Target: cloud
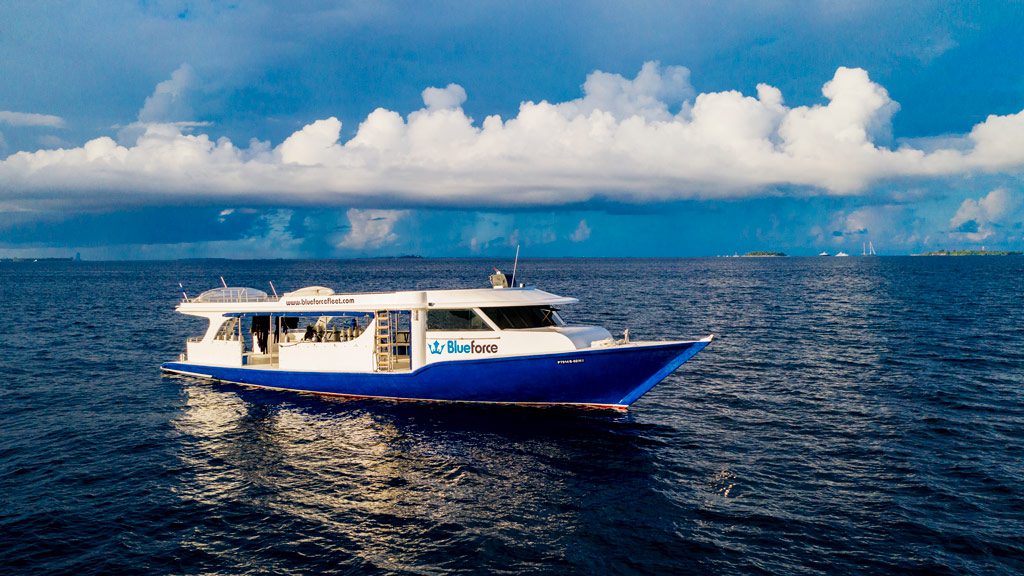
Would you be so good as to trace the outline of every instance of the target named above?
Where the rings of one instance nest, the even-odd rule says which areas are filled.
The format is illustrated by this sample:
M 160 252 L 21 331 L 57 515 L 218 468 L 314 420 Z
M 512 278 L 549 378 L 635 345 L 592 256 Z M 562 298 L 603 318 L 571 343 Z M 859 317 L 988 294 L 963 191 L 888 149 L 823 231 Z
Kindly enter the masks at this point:
M 338 142 L 343 124 L 334 116 L 324 120 L 319 120 L 306 126 L 286 139 L 276 150 L 277 156 L 282 163 L 309 166 L 320 165 L 324 166 L 333 164 L 340 156 L 341 147 Z
M 952 237 L 978 242 L 991 238 L 995 233 L 994 226 L 999 224 L 1015 211 L 1019 204 L 1018 199 L 1005 188 L 996 188 L 980 199 L 965 199 L 949 222 Z
M 0 110 L 0 124 L 18 127 L 38 127 L 63 128 L 66 124 L 63 118 L 53 115 Z
M 567 205 L 597 200 L 643 202 L 698 198 L 736 198 L 779 194 L 782 189 L 801 194 L 856 195 L 885 180 L 942 178 L 979 172 L 1018 173 L 1024 165 L 1024 113 L 989 117 L 949 147 L 916 148 L 905 142 L 894 148 L 885 146 L 898 105 L 863 69 L 839 68 L 822 89 L 825 103 L 788 108 L 779 89 L 760 83 L 754 97 L 731 91 L 694 94 L 686 68 L 647 63 L 633 79 L 597 71 L 587 77 L 582 98 L 561 103 L 523 102 L 514 118 L 488 117 L 478 124 L 460 108 L 466 93 L 456 84 L 424 90 L 424 107 L 405 116 L 380 108 L 370 114 L 347 141 L 342 140 L 342 123 L 334 117 L 313 121 L 275 147 L 257 141 L 242 149 L 227 139 L 192 133 L 173 123 L 148 123 L 134 144 L 120 144 L 108 137 L 97 138 L 78 148 L 17 153 L 0 162 L 0 200 L 26 207 L 58 200 L 65 206 L 216 202 L 232 197 L 256 204 L 354 206 L 360 208 L 441 207 L 503 208 Z M 191 69 L 184 64 L 154 91 L 139 113 L 139 121 L 186 119 L 188 90 L 196 83 Z
M 646 62 L 634 79 L 630 80 L 619 75 L 596 71 L 588 76 L 583 86 L 584 97 L 557 105 L 560 112 L 567 117 L 588 116 L 595 112 L 608 113 L 621 120 L 637 116 L 649 121 L 672 121 L 671 107 L 676 107 L 696 96 L 690 81 L 690 72 L 686 67 L 670 66 L 662 69 L 657 62 Z
M 830 245 L 835 249 L 860 251 L 868 241 L 880 252 L 910 248 L 919 245 L 926 240 L 922 230 L 929 228 L 929 224 L 920 217 L 911 206 L 904 204 L 881 204 L 862 207 L 847 211 L 843 210 L 833 213 L 827 227 L 813 226 L 810 231 L 810 235 L 818 248 Z
M 192 111 L 188 99 L 189 92 L 196 86 L 197 81 L 195 73 L 189 64 L 183 63 L 172 73 L 170 78 L 157 84 L 152 94 L 148 96 L 138 114 L 138 122 L 143 123 L 151 123 L 192 120 Z
M 463 87 L 453 83 L 444 88 L 427 87 L 422 93 L 422 98 L 426 107 L 431 110 L 459 108 L 467 99 L 467 95 Z
M 394 230 L 395 225 L 399 220 L 408 215 L 408 211 L 363 209 L 348 209 L 346 215 L 349 221 L 350 231 L 338 242 L 339 247 L 353 249 L 376 249 L 396 242 L 398 237 Z
M 259 214 L 254 220 L 252 228 L 240 238 L 167 243 L 159 243 L 123 246 L 119 249 L 109 246 L 99 246 L 89 250 L 83 250 L 83 258 L 96 259 L 123 259 L 127 257 L 133 259 L 154 259 L 195 257 L 222 258 L 258 257 L 263 258 L 292 258 L 306 254 L 303 250 L 303 239 L 295 237 L 289 228 L 294 211 L 287 209 L 276 209 Z M 224 223 L 224 218 L 218 218 L 219 222 Z
M 464 245 L 468 245 L 471 252 L 476 253 L 486 250 L 499 241 L 504 245 L 510 244 L 509 239 L 514 235 L 518 237 L 518 233 L 515 229 L 515 219 L 513 214 L 489 213 L 478 213 L 475 218 L 473 223 L 462 230 L 462 240 Z
M 255 238 L 259 245 L 269 248 L 274 246 L 278 250 L 287 253 L 294 253 L 294 249 L 301 240 L 294 238 L 289 229 L 289 224 L 294 212 L 290 210 L 277 210 L 264 216 L 266 228 L 263 233 Z
M 570 237 L 571 241 L 579 243 L 585 241 L 590 238 L 591 230 L 585 219 L 581 219 L 578 225 Z
M 197 87 L 198 81 L 194 71 L 189 64 L 183 63 L 171 73 L 170 78 L 157 84 L 152 94 L 146 98 L 142 107 L 138 112 L 136 121 L 120 127 L 117 136 L 117 142 L 130 146 L 135 146 L 148 127 L 162 125 L 175 127 L 182 133 L 187 133 L 193 128 L 209 126 L 208 122 L 198 122 L 193 120 L 193 112 L 189 100 L 190 92 Z

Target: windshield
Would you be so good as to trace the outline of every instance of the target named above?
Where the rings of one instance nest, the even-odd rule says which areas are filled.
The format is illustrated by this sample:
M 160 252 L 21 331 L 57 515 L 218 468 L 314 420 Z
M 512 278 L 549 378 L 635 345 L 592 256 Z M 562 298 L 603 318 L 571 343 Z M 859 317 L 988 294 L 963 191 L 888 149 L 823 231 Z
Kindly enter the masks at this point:
M 556 309 L 549 306 L 519 306 L 512 307 L 482 308 L 483 312 L 501 329 L 520 329 L 535 328 L 565 325 L 558 315 Z
M 450 331 L 462 331 L 493 330 L 473 310 L 465 309 L 461 310 L 445 309 L 432 309 L 428 311 L 427 320 L 427 330 Z

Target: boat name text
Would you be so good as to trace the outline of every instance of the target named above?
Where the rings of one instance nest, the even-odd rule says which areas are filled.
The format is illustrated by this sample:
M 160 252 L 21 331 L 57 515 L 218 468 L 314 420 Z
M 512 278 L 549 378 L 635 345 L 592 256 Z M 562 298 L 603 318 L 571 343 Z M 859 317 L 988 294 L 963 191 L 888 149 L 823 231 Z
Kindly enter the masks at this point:
M 448 340 L 443 345 L 440 341 L 436 340 L 427 347 L 432 354 L 441 354 L 446 352 L 450 354 L 475 354 L 498 353 L 498 344 L 479 344 L 472 340 L 467 344 L 460 343 L 456 340 Z
M 326 297 L 322 298 L 303 298 L 296 300 L 288 300 L 284 303 L 289 306 L 331 305 L 347 304 L 351 304 L 355 302 L 354 298 Z

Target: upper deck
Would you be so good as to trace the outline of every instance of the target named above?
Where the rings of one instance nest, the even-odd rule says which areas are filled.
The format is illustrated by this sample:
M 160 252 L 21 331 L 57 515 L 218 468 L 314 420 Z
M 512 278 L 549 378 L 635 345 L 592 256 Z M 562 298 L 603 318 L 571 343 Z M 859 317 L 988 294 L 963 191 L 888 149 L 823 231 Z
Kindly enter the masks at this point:
M 412 291 L 337 293 L 323 287 L 312 287 L 288 293 L 276 298 L 253 288 L 227 287 L 208 291 L 194 298 L 184 300 L 175 308 L 181 313 L 207 316 L 211 313 L 241 313 L 286 314 L 290 312 L 373 312 L 379 310 L 447 309 L 526 306 L 553 306 L 577 303 L 577 298 L 564 297 L 531 287 L 517 288 L 488 288 Z

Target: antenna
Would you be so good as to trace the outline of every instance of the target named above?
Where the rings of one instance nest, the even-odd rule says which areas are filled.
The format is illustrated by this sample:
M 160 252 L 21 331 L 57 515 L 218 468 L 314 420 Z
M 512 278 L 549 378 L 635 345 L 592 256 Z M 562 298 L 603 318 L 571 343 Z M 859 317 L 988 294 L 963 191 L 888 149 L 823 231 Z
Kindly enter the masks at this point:
M 519 253 L 521 245 L 517 244 L 516 252 L 513 269 L 511 282 L 510 283 L 512 288 L 516 286 L 515 282 L 517 267 Z
M 279 297 L 274 286 L 272 281 L 268 281 L 269 284 L 271 288 L 275 298 L 279 298 Z
M 224 288 L 228 288 L 228 286 L 226 282 L 225 281 L 223 276 L 220 276 L 220 279 Z
M 179 281 L 179 288 L 181 289 L 183 296 L 183 297 L 187 302 L 188 298 L 186 291 L 184 289 L 182 282 Z

